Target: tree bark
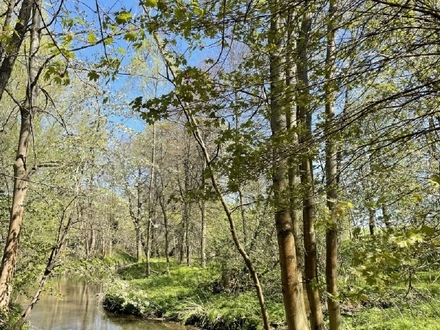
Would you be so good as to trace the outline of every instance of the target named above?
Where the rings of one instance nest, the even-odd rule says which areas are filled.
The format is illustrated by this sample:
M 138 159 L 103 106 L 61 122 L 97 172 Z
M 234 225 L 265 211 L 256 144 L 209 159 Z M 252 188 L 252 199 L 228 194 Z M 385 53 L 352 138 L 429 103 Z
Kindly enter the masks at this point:
M 317 258 L 315 224 L 316 220 L 316 215 L 314 195 L 313 170 L 313 155 L 310 150 L 309 144 L 311 143 L 312 133 L 312 111 L 310 107 L 310 91 L 308 74 L 309 68 L 309 43 L 312 20 L 309 7 L 310 2 L 305 0 L 298 42 L 298 47 L 299 55 L 297 67 L 298 81 L 298 98 L 297 96 L 300 131 L 300 144 L 305 151 L 302 156 L 300 172 L 302 189 L 303 189 L 303 222 L 304 238 L 305 260 L 305 280 L 308 298 L 310 306 L 310 321 L 312 330 L 324 329 L 323 317 L 318 286 Z
M 373 236 L 375 234 L 376 220 L 376 211 L 374 207 L 373 206 L 373 200 L 369 194 L 367 197 L 368 208 L 369 230 L 371 236 Z
M 166 259 L 167 267 L 167 272 L 169 268 L 169 261 L 170 263 L 169 256 L 169 232 L 168 217 L 165 205 L 164 196 L 164 185 L 163 180 L 161 175 L 159 175 L 160 180 L 162 189 L 161 194 L 159 197 L 159 203 L 161 208 L 162 214 L 164 221 L 164 236 L 165 242 L 164 251 Z
M 286 63 L 282 61 L 287 58 L 284 40 L 284 28 L 280 15 L 280 1 L 274 0 L 271 4 L 271 20 L 269 38 L 269 43 L 271 50 L 270 59 L 270 78 L 271 82 L 270 103 L 270 117 L 272 134 L 274 143 L 272 152 L 274 164 L 272 185 L 274 194 L 275 220 L 280 259 L 282 288 L 285 312 L 288 329 L 302 330 L 309 329 L 303 299 L 301 278 L 298 265 L 293 223 L 290 215 L 289 178 L 289 167 L 288 160 L 282 154 L 282 148 L 278 136 L 284 134 L 287 128 L 287 113 L 291 105 L 286 98 L 285 92 L 286 82 L 284 72 Z
M 201 267 L 205 267 L 206 265 L 206 204 L 204 196 L 203 195 L 199 202 L 201 221 L 201 228 L 200 247 L 200 251 Z M 201 179 L 201 186 L 203 192 L 205 188 L 205 182 L 206 164 L 206 160 L 204 160 L 203 163 Z
M 142 184 L 141 179 L 141 168 L 138 169 L 138 174 L 136 186 L 136 196 L 132 197 L 131 193 L 127 187 L 126 192 L 127 196 L 128 194 L 129 210 L 130 216 L 134 226 L 135 232 L 135 238 L 136 258 L 139 263 L 140 260 L 143 253 L 143 239 L 141 223 L 142 218 L 142 214 L 141 185 Z M 134 197 L 137 200 L 133 201 Z
M 23 218 L 24 207 L 27 190 L 27 182 L 34 169 L 27 168 L 27 160 L 32 134 L 32 121 L 35 111 L 35 106 L 38 92 L 37 81 L 38 70 L 36 58 L 40 45 L 40 25 L 41 21 L 40 12 L 41 1 L 24 1 L 20 13 L 22 14 L 23 6 L 26 6 L 26 17 L 29 17 L 31 11 L 33 13 L 31 30 L 31 38 L 30 42 L 28 72 L 29 77 L 24 105 L 20 107 L 21 126 L 15 162 L 13 166 L 14 170 L 14 187 L 8 234 L 0 267 L 0 310 L 7 310 L 9 305 L 16 262 L 18 251 L 19 240 Z M 3 79 L 4 72 L 0 71 L 0 79 Z M 17 25 L 24 24 L 28 21 L 28 18 L 21 23 L 17 23 Z M 25 33 L 21 30 L 15 32 L 18 34 L 23 33 L 23 38 Z M 5 88 L 0 86 L 0 94 Z M 4 83 L 1 80 L 0 85 Z
M 390 214 L 389 214 L 387 205 L 383 203 L 382 206 L 382 210 L 383 220 L 385 225 L 387 229 L 391 229 Z
M 148 204 L 148 211 L 149 215 L 147 220 L 146 241 L 145 251 L 146 257 L 146 275 L 148 278 L 151 274 L 150 255 L 151 257 L 151 238 L 152 222 L 155 216 L 154 194 L 153 190 L 155 186 L 155 178 L 156 156 L 156 127 L 154 123 L 152 129 L 153 129 L 151 158 L 150 179 L 149 187 Z
M 28 29 L 28 23 L 31 17 L 33 6 L 39 5 L 40 1 L 38 0 L 23 0 L 16 23 L 14 30 L 11 33 L 11 40 L 6 44 L 0 44 L 0 58 L 1 62 L 0 71 L 0 100 L 1 100 L 6 87 L 9 81 L 15 62 L 17 58 L 23 41 Z M 8 8 L 7 16 L 5 22 L 4 30 L 7 29 L 6 23 L 11 21 L 10 15 L 12 14 L 9 10 L 15 1 L 11 1 Z
M 330 330 L 338 330 L 341 326 L 341 319 L 338 292 L 338 274 L 337 270 L 338 262 L 338 246 L 337 242 L 338 236 L 338 224 L 339 220 L 336 212 L 338 193 L 337 195 L 338 181 L 337 158 L 338 154 L 334 136 L 331 131 L 336 126 L 334 121 L 335 115 L 334 77 L 335 67 L 335 49 L 336 51 L 335 38 L 336 30 L 334 24 L 336 9 L 336 0 L 330 0 L 328 14 L 327 48 L 326 61 L 325 84 L 325 105 L 326 121 L 325 125 L 326 133 L 326 184 L 327 206 L 329 210 L 329 217 L 326 230 L 326 278 L 327 302 L 329 317 Z
M 286 27 L 286 63 L 285 67 L 286 83 L 286 98 L 288 103 L 287 110 L 287 128 L 289 132 L 291 143 L 294 147 L 298 147 L 299 142 L 298 129 L 298 115 L 295 95 L 297 71 L 295 59 L 291 54 L 295 54 L 297 47 L 296 37 L 298 32 L 298 16 L 294 8 L 290 8 L 287 14 Z M 294 158 L 298 155 L 294 154 L 290 156 L 289 163 L 290 215 L 292 222 L 295 244 L 297 260 L 297 267 L 298 277 L 302 284 L 301 289 L 301 294 L 303 298 L 304 308 L 306 315 L 309 308 L 307 296 L 304 292 L 305 286 L 303 282 L 304 257 L 304 244 L 301 232 L 302 208 L 302 204 L 300 200 L 299 191 L 301 181 L 298 161 Z

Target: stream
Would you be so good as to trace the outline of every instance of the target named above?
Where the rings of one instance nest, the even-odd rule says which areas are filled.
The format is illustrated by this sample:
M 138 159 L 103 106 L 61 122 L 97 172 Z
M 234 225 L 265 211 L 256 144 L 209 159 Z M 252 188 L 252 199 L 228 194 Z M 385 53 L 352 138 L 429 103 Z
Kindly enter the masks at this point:
M 30 325 L 30 329 L 39 330 L 136 330 L 140 329 L 157 330 L 184 330 L 186 328 L 177 324 L 148 321 L 136 317 L 123 315 L 114 315 L 106 312 L 102 307 L 101 303 L 103 296 L 101 285 L 87 283 L 82 279 L 60 278 L 51 282 L 52 289 L 48 292 L 43 293 L 40 297 L 40 299 L 32 311 L 29 319 Z M 21 299 L 23 307 L 27 304 L 26 300 Z

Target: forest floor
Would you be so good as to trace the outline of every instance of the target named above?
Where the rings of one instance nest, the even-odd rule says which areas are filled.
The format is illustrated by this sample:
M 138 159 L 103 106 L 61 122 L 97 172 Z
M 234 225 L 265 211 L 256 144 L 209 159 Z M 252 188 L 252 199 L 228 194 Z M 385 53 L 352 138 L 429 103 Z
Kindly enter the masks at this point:
M 118 270 L 117 277 L 108 288 L 108 291 L 103 303 L 105 308 L 111 312 L 133 314 L 148 318 L 162 319 L 166 321 L 174 321 L 207 329 L 238 330 L 261 329 L 260 311 L 255 292 L 249 287 L 236 290 L 221 290 L 221 274 L 218 269 L 210 268 L 190 267 L 173 264 L 167 265 L 164 260 L 153 260 L 151 266 L 152 272 L 149 278 L 145 277 L 145 263 L 134 263 Z M 420 329 L 429 330 L 440 330 L 440 282 L 431 274 L 422 274 L 414 282 L 410 291 L 402 287 L 391 290 L 376 301 L 362 304 L 343 305 L 343 330 L 364 330 L 368 329 L 383 330 Z M 282 297 L 266 297 L 268 311 L 273 328 L 284 328 Z

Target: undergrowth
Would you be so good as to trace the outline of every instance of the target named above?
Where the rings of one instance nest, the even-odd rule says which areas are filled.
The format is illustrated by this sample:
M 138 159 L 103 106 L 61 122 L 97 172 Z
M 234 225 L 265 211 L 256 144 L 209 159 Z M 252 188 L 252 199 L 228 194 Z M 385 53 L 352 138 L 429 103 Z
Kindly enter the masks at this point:
M 236 330 L 261 329 L 262 325 L 259 305 L 254 291 L 250 288 L 231 292 L 219 291 L 215 289 L 220 279 L 220 270 L 215 268 L 199 268 L 172 264 L 168 265 L 163 260 L 154 260 L 152 264 L 152 276 L 145 278 L 145 263 L 134 263 L 118 270 L 119 279 L 115 280 L 109 285 L 104 302 L 105 308 L 111 312 L 132 314 L 149 318 L 160 318 L 164 320 L 175 321 L 208 329 Z M 342 311 L 343 321 L 341 330 L 402 330 L 407 329 L 440 330 L 440 282 L 435 274 L 426 272 L 416 275 L 410 288 L 404 283 L 390 287 L 382 292 L 367 292 L 368 300 L 343 305 Z M 266 301 L 272 327 L 285 328 L 284 311 L 281 296 L 267 296 Z
M 172 321 L 177 321 L 187 325 L 192 325 L 207 329 L 222 329 L 226 330 L 247 329 L 255 329 L 260 328 L 261 321 L 259 305 L 255 295 L 254 291 L 228 292 L 214 293 L 214 289 L 219 277 L 219 270 L 212 268 L 202 268 L 171 265 L 168 272 L 166 265 L 159 260 L 153 266 L 153 275 L 149 278 L 144 278 L 145 265 L 141 263 L 132 265 L 118 271 L 122 279 L 113 283 L 109 288 L 103 303 L 107 310 L 117 313 L 128 313 L 151 318 L 161 318 Z M 277 312 L 281 309 L 276 303 L 272 303 L 269 309 L 274 319 L 281 315 Z

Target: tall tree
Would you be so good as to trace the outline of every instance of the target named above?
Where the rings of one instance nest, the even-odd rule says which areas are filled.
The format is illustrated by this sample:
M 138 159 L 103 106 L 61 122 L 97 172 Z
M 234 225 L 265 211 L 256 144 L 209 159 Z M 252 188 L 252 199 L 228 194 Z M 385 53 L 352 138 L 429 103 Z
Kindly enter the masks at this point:
M 326 188 L 327 206 L 329 210 L 326 232 L 326 277 L 327 301 L 329 316 L 330 330 L 336 330 L 341 328 L 341 319 L 339 302 L 338 283 L 338 228 L 339 224 L 338 213 L 338 198 L 337 193 L 338 187 L 337 176 L 338 178 L 337 157 L 338 152 L 336 138 L 331 132 L 335 126 L 335 78 L 336 26 L 337 0 L 329 0 L 327 35 L 325 85 L 325 108 L 326 148 L 325 152 L 326 156 Z
M 291 104 L 286 104 L 285 85 L 286 78 L 284 68 L 287 56 L 285 43 L 286 37 L 284 32 L 285 28 L 282 23 L 280 6 L 281 2 L 274 0 L 271 4 L 271 19 L 269 37 L 269 44 L 272 51 L 270 57 L 270 80 L 271 84 L 270 95 L 270 114 L 272 135 L 274 139 L 273 154 L 274 167 L 273 172 L 273 180 L 275 220 L 278 241 L 281 270 L 281 279 L 287 325 L 289 329 L 308 329 L 309 327 L 303 302 L 302 289 L 299 273 L 295 240 L 295 229 L 290 214 L 289 199 L 287 198 L 289 190 L 289 168 L 288 159 L 282 156 L 283 151 L 282 136 L 285 132 L 288 124 L 286 115 Z
M 313 161 L 314 157 L 313 152 L 313 147 L 309 147 L 313 140 L 312 115 L 313 111 L 311 101 L 309 76 L 311 51 L 311 45 L 312 15 L 311 11 L 312 1 L 304 1 L 303 10 L 301 20 L 301 25 L 298 37 L 298 63 L 297 63 L 298 97 L 297 95 L 300 136 L 299 143 L 303 151 L 301 156 L 300 171 L 301 183 L 303 191 L 303 224 L 304 238 L 305 260 L 305 281 L 311 314 L 310 315 L 311 329 L 323 329 L 324 325 L 319 290 L 318 291 L 317 247 L 315 227 L 316 218 L 316 214 Z
M 27 182 L 35 169 L 36 164 L 32 165 L 28 163 L 28 152 L 31 147 L 33 133 L 32 124 L 36 111 L 37 106 L 38 86 L 37 82 L 39 70 L 38 55 L 40 46 L 41 32 L 41 1 L 31 1 L 31 6 L 25 1 L 21 6 L 30 6 L 24 9 L 27 13 L 32 12 L 32 18 L 30 44 L 28 58 L 28 81 L 24 103 L 20 107 L 21 126 L 20 129 L 19 140 L 14 167 L 14 185 L 13 196 L 8 234 L 0 267 L 0 309 L 4 310 L 8 308 L 11 296 L 12 286 L 17 257 L 19 239 L 23 218 L 23 214 L 27 189 Z M 20 22 L 19 29 L 25 28 L 27 24 L 27 19 Z M 3 63 L 13 60 L 11 58 L 5 58 Z M 15 52 L 11 57 L 18 56 Z M 19 36 L 23 32 L 17 31 Z M 18 48 L 13 51 L 18 52 Z

